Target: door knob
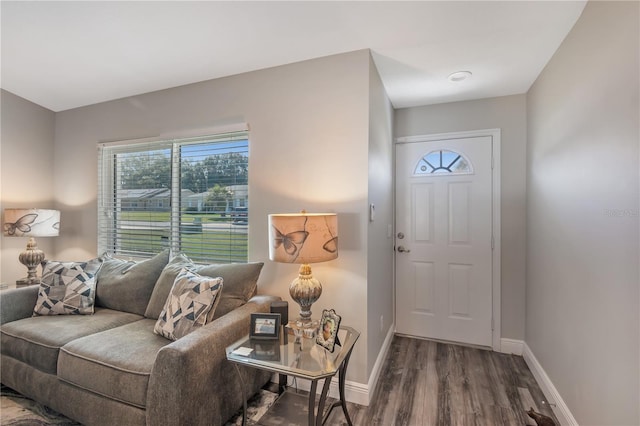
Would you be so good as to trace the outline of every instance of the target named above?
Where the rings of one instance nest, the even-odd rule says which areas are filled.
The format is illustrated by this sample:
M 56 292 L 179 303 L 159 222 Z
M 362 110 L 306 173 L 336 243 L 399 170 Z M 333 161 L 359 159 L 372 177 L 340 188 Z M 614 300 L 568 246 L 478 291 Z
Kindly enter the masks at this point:
M 403 253 L 409 253 L 410 251 L 410 249 L 405 249 L 404 246 L 398 246 L 397 251 Z

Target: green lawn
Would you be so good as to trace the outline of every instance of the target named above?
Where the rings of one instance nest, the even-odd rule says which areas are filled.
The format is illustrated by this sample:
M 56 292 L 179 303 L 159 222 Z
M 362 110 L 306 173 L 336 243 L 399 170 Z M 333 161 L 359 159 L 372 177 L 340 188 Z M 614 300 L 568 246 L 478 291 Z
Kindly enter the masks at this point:
M 204 230 L 200 227 L 193 228 L 188 225 L 181 228 L 181 234 L 180 249 L 195 262 L 208 263 L 246 262 L 248 258 L 248 235 L 244 233 L 235 233 L 223 230 Z M 146 229 L 122 229 L 118 231 L 118 253 L 139 253 L 153 254 L 169 247 L 169 229 Z M 137 222 L 170 222 L 170 212 L 162 211 L 124 211 L 119 213 L 120 221 Z M 197 217 L 202 223 L 211 222 L 231 222 L 231 216 L 222 217 L 217 213 L 199 213 L 183 212 L 181 216 L 181 224 L 192 224 Z
M 161 222 L 168 222 L 170 219 L 170 212 L 154 211 L 121 211 L 119 215 L 120 220 L 129 221 Z M 202 222 L 227 222 L 231 220 L 230 216 L 223 217 L 218 213 L 200 213 L 182 212 L 181 223 L 188 223 L 193 222 L 194 218 L 198 217 L 201 218 Z
M 217 263 L 246 262 L 248 258 L 248 235 L 231 233 L 223 231 L 206 231 L 199 233 L 181 233 L 181 250 L 195 262 L 204 263 Z M 118 252 L 132 252 L 153 254 L 169 247 L 168 230 L 132 229 L 119 230 L 118 235 L 120 243 Z

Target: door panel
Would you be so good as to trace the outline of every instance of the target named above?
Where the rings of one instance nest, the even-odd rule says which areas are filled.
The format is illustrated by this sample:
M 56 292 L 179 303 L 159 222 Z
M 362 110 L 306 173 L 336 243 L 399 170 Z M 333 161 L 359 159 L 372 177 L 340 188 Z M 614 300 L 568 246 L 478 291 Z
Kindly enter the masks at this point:
M 426 183 L 428 184 L 418 184 L 413 186 L 412 191 L 413 198 L 412 202 L 413 206 L 412 219 L 414 240 L 428 244 L 432 242 L 433 228 L 433 197 L 432 184 Z
M 434 278 L 434 264 L 431 262 L 416 262 L 413 264 L 414 270 L 414 276 L 413 287 L 415 294 L 413 301 L 415 302 L 414 309 L 424 313 L 433 314 L 434 310 L 433 302 L 435 281 Z
M 449 184 L 449 217 L 448 221 L 449 225 L 449 240 L 450 244 L 471 244 L 470 231 L 470 221 L 471 207 L 470 192 L 471 182 L 457 182 Z
M 492 140 L 491 136 L 396 144 L 396 247 L 403 246 L 405 251 L 396 250 L 396 316 L 398 332 L 409 335 L 490 346 L 492 342 L 491 318 L 492 314 L 492 172 L 491 168 Z M 398 234 L 403 233 L 405 238 L 399 239 Z
M 449 317 L 470 318 L 470 292 L 472 269 L 472 265 L 449 264 L 449 290 L 450 308 Z

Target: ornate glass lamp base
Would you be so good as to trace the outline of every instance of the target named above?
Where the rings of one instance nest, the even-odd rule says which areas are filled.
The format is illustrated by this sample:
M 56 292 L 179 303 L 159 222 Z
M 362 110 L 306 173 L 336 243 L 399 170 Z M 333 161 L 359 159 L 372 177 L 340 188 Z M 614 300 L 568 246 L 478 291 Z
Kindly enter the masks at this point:
M 314 338 L 318 332 L 319 326 L 319 320 L 304 321 L 300 319 L 298 319 L 294 321 L 289 321 L 286 327 L 289 331 L 291 335 L 292 334 L 297 338 L 301 337 L 310 338 Z

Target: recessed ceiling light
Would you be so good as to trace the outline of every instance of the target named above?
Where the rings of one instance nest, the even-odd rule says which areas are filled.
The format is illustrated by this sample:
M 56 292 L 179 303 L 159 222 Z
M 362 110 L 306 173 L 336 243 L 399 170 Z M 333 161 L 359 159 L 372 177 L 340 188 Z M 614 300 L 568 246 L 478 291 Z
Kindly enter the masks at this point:
M 460 82 L 472 76 L 472 73 L 469 71 L 460 71 L 452 73 L 448 76 L 448 80 L 451 82 Z

